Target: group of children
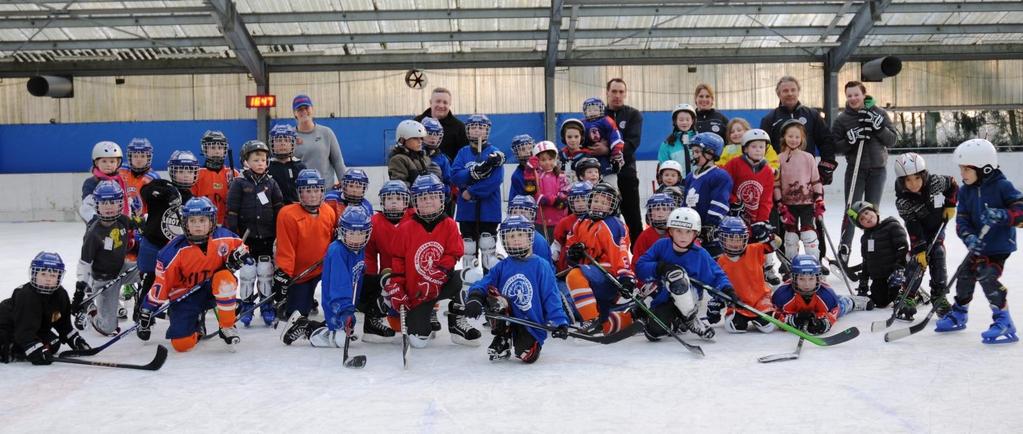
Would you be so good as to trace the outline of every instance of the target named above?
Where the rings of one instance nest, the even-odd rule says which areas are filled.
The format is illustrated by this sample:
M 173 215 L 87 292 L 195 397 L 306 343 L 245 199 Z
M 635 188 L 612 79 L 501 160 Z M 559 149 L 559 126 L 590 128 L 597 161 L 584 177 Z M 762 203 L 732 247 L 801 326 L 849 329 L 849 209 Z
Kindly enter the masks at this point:
M 929 298 L 940 317 L 936 331 L 963 330 L 975 283 L 979 283 L 992 307 L 994 322 L 983 335 L 984 343 L 1017 340 L 998 276 L 1015 245 L 1015 227 L 1023 224 L 1023 195 L 1000 173 L 994 146 L 979 138 L 962 143 L 953 154 L 965 185 L 960 189 L 952 177 L 928 173 L 921 155 L 905 153 L 896 160 L 897 208 L 907 227 L 891 216 L 882 220 L 877 205 L 858 201 L 845 213 L 862 231 L 862 265 L 849 267 L 860 284 L 858 296 L 839 296 L 825 283 L 817 232 L 824 209 L 823 192 L 813 156 L 805 151 L 805 131 L 799 122 L 785 124 L 776 168 L 766 131 L 727 128 L 730 141 L 738 141 L 740 153 L 722 165 L 726 144 L 717 133 L 690 134 L 695 110 L 682 105 L 673 113 L 674 132 L 662 149 L 657 191 L 646 203 L 648 226 L 633 243 L 619 215 L 620 196 L 612 177 L 621 165 L 621 136 L 597 99 L 584 102 L 585 121 L 570 119 L 561 124 L 562 147 L 521 134 L 511 144 L 517 160 L 505 219 L 501 215 L 504 154 L 489 141 L 490 119 L 474 114 L 465 125 L 469 141 L 452 162 L 437 150 L 444 131 L 434 119 L 401 121 L 388 163 L 389 180 L 379 190 L 380 210 L 375 213 L 366 198 L 370 180 L 363 170 L 349 169 L 337 186 L 327 188 L 321 175 L 294 158 L 295 130 L 282 124 L 271 129 L 272 147 L 254 139 L 241 146 L 241 173 L 235 170 L 225 135 L 207 131 L 200 142 L 204 165 L 188 150 L 173 151 L 165 180 L 152 171 L 153 146 L 146 139 L 133 139 L 124 162 L 118 144 L 100 141 L 93 149 L 92 175 L 83 186 L 82 218 L 87 222 L 73 298 L 60 285 L 65 265 L 56 253 L 41 252 L 31 263 L 31 280 L 0 305 L 0 357 L 5 361 L 22 358 L 47 365 L 62 342 L 80 350 L 89 348 L 77 331 L 89 326 L 106 337 L 119 333 L 118 318 L 128 316 L 118 301 L 134 298 L 138 337 L 147 341 L 157 317 L 169 320 L 166 336 L 177 351 L 188 351 L 205 337 L 220 336 L 231 348 L 240 341 L 236 323 L 249 327 L 256 309 L 267 326 L 284 320 L 280 338 L 286 345 L 305 339 L 316 347 L 337 347 L 354 338 L 355 312 L 363 313 L 363 340 L 389 343 L 402 328 L 413 348 L 422 348 L 441 326 L 438 309 L 446 299 L 448 330 L 455 343 L 479 346 L 482 335 L 466 318 L 505 315 L 539 324 L 535 328 L 498 319 L 491 321 L 490 359 L 518 358 L 527 363 L 536 361 L 547 334 L 566 339 L 570 327 L 581 334 L 615 334 L 639 322 L 650 341 L 685 331 L 710 340 L 719 321 L 730 332 L 773 331 L 775 325 L 737 300 L 812 334 L 826 333 L 840 316 L 852 310 L 896 304 L 900 318 L 911 320 L 918 304 Z M 943 229 L 951 219 L 971 254 L 952 278 L 958 280 L 953 304 L 948 303 Z M 206 311 L 214 310 L 219 330 L 206 335 Z M 783 264 L 785 282 L 772 278 L 774 253 Z M 324 321 L 312 320 L 318 283 Z M 918 290 L 924 271 L 930 266 L 930 295 Z M 773 216 L 782 222 L 783 237 L 773 229 Z M 497 255 L 498 239 L 507 257 Z

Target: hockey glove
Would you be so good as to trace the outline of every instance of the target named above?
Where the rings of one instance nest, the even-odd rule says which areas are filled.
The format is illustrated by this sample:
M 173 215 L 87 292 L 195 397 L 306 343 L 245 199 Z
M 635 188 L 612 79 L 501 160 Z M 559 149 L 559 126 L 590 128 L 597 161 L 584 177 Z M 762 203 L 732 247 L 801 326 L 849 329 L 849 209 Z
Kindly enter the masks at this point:
M 783 224 L 787 226 L 793 227 L 796 223 L 796 219 L 787 206 L 783 204 L 779 204 L 778 207 L 779 215 Z
M 349 330 L 353 330 L 356 323 L 356 320 L 354 314 L 354 307 L 350 307 L 346 309 L 341 309 L 338 305 L 336 312 L 327 319 L 328 327 L 332 330 L 343 330 L 347 333 Z M 335 308 L 333 305 L 331 309 Z
M 825 210 L 825 203 L 823 198 L 817 198 L 814 203 L 814 215 L 818 218 L 823 217 Z
M 998 208 L 986 208 L 986 210 L 980 214 L 980 220 L 983 225 L 996 226 L 1008 225 L 1011 220 L 1008 212 L 1006 209 Z
M 568 261 L 573 264 L 577 264 L 581 262 L 585 257 L 586 253 L 586 246 L 582 243 L 577 243 L 570 246 L 569 247 L 566 254 Z
M 719 290 L 729 299 L 725 301 L 729 305 L 733 304 L 736 299 L 737 301 L 737 296 L 733 287 L 731 286 L 724 286 Z
M 920 252 L 915 255 L 915 258 L 921 269 L 926 268 L 928 265 L 926 252 Z
M 786 323 L 793 327 L 797 328 L 804 331 L 806 326 L 813 317 L 812 313 L 805 312 L 801 312 L 796 314 L 789 314 L 786 318 Z
M 151 334 L 151 329 L 155 321 L 153 313 L 150 309 L 144 307 L 140 310 L 139 317 L 139 326 L 136 332 L 139 338 L 144 341 L 149 341 Z
M 505 162 L 505 156 L 503 152 L 499 151 L 495 151 L 488 155 L 487 159 L 484 163 L 492 169 L 502 166 Z
M 556 263 L 560 257 L 561 244 L 555 240 L 550 246 L 552 261 Z
M 621 296 L 625 298 L 632 298 L 634 293 L 636 289 L 636 281 L 634 277 L 630 275 L 622 275 L 617 278 L 618 285 L 618 289 Z
M 39 342 L 34 342 L 29 345 L 25 351 L 25 354 L 28 360 L 34 365 L 50 365 L 52 362 L 52 355 L 48 352 L 43 344 Z
M 818 169 L 822 185 L 830 185 L 833 180 L 833 174 L 837 166 L 837 162 L 825 160 L 822 159 L 818 165 Z
M 820 317 L 816 317 L 809 320 L 806 324 L 805 331 L 810 334 L 815 335 L 820 335 L 825 333 L 830 330 L 831 324 L 826 318 Z
M 0 363 L 7 364 L 14 360 L 14 346 L 13 342 L 0 342 Z
M 740 216 L 744 209 L 744 205 L 741 201 L 739 202 L 734 202 L 730 203 L 729 212 L 728 214 L 731 216 Z
M 717 241 L 717 227 L 713 225 L 703 225 L 701 229 L 700 238 L 705 246 L 710 243 Z
M 488 177 L 491 173 L 493 169 L 492 167 L 484 163 L 470 163 L 469 167 L 469 171 L 471 176 L 474 180 L 480 180 Z
M 773 232 L 773 228 L 765 222 L 756 222 L 758 223 L 753 223 L 750 227 L 752 238 L 752 243 L 763 243 L 769 241 Z
M 255 265 L 255 261 L 248 252 L 247 248 L 243 246 L 231 252 L 225 265 L 232 273 L 236 272 L 241 269 L 243 265 Z
M 380 271 L 379 278 L 379 282 L 380 288 L 386 288 L 390 282 L 391 278 L 391 274 L 392 272 L 390 268 L 386 268 Z
M 398 310 L 402 307 L 408 307 L 409 303 L 408 297 L 401 287 L 400 283 L 391 281 L 385 289 L 384 287 L 385 297 L 390 300 L 391 306 L 393 309 Z
M 868 109 L 859 111 L 860 117 L 859 121 L 862 125 L 876 132 L 882 129 L 884 121 L 884 116 L 877 112 Z
M 67 343 L 73 350 L 78 351 L 83 351 L 90 350 L 92 347 L 85 341 L 77 331 L 73 331 L 66 339 Z
M 969 251 L 973 254 L 977 254 L 983 250 L 986 245 L 987 244 L 976 235 L 970 234 L 963 240 Z
M 558 325 L 557 329 L 551 332 L 551 336 L 554 338 L 563 339 L 567 339 L 569 333 L 567 324 L 563 324 L 559 326 Z
M 88 284 L 83 281 L 76 282 L 76 287 L 74 295 L 71 304 L 71 311 L 72 315 L 78 315 L 83 313 L 84 308 L 83 304 L 86 290 L 88 289 Z
M 887 281 L 890 288 L 902 288 L 906 281 L 905 272 L 903 268 L 898 268 L 892 272 Z
M 473 292 L 463 306 L 463 314 L 468 317 L 477 318 L 483 314 L 483 304 L 486 300 L 484 295 L 478 292 Z
M 862 141 L 864 142 L 869 141 L 870 137 L 867 128 L 861 127 L 855 127 L 846 131 L 846 140 L 850 146 L 854 146 Z
M 676 264 L 668 262 L 658 262 L 656 270 L 656 274 L 659 276 L 663 276 L 667 277 L 671 273 L 676 270 L 684 273 L 685 271 L 682 267 Z
M 722 315 L 722 311 L 725 307 L 725 301 L 717 297 L 712 297 L 707 304 L 707 322 L 711 324 L 715 324 L 721 321 Z
M 287 294 L 288 289 L 292 284 L 292 280 L 290 276 L 284 271 L 279 268 L 274 271 L 273 278 L 273 283 L 274 291 L 280 294 L 281 299 L 285 298 Z

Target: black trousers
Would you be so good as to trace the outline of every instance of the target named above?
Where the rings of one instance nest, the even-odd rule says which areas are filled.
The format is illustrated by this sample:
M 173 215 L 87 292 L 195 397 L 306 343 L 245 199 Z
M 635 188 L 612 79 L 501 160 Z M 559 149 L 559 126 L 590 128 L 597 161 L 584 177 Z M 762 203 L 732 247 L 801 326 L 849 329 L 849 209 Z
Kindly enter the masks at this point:
M 641 213 L 639 191 L 639 180 L 636 172 L 634 168 L 625 167 L 618 175 L 618 186 L 621 196 L 621 201 L 620 206 L 622 215 L 628 228 L 630 240 L 635 241 L 643 230 L 643 222 Z
M 442 286 L 438 298 L 427 300 L 406 313 L 406 326 L 409 333 L 419 336 L 428 336 L 432 331 L 430 323 L 430 319 L 433 314 L 433 308 L 437 301 L 447 299 L 461 304 L 461 300 L 462 281 L 459 273 L 453 271 L 448 273 L 449 277 L 446 283 Z

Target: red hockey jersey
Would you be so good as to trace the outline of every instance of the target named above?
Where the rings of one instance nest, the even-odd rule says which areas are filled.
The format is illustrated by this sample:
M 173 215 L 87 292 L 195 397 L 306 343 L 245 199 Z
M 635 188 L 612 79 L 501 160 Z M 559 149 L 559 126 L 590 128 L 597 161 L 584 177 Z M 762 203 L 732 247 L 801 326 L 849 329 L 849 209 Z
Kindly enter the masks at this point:
M 401 286 L 410 300 L 422 299 L 431 289 L 438 293 L 448 278 L 448 272 L 454 270 L 455 265 L 464 254 L 463 241 L 456 222 L 451 218 L 445 216 L 430 232 L 415 218 L 404 219 L 398 226 L 397 235 L 391 242 L 393 246 L 391 265 L 393 282 Z
M 365 250 L 365 269 L 367 274 L 379 274 L 382 268 L 388 268 L 392 265 L 393 253 L 396 243 L 395 241 L 399 239 L 398 226 L 408 221 L 412 213 L 410 208 L 401 220 L 397 224 L 390 222 L 380 211 L 374 214 L 371 221 L 372 225 L 372 230 L 370 238 Z
M 667 236 L 667 232 L 660 232 L 652 226 L 647 226 L 637 238 L 633 247 L 633 258 L 640 258 L 656 241 Z M 635 272 L 635 263 L 631 266 Z
M 724 166 L 724 170 L 729 173 L 733 181 L 733 186 L 730 198 L 731 203 L 741 202 L 744 210 L 740 216 L 748 224 L 768 221 L 773 205 L 774 180 L 775 176 L 773 169 L 763 160 L 757 164 L 757 171 L 746 157 L 738 157 L 731 160 Z

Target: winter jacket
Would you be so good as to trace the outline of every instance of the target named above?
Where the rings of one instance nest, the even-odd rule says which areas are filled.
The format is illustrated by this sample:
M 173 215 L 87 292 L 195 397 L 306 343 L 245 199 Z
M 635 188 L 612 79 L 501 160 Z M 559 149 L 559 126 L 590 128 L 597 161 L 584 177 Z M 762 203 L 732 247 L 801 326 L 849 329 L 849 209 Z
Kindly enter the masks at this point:
M 697 110 L 697 115 L 695 120 L 694 127 L 697 133 L 710 132 L 718 135 L 727 142 L 727 130 L 728 118 L 721 113 L 712 108 L 707 110 Z
M 547 172 L 541 173 L 543 170 L 537 170 L 537 180 L 538 190 L 535 195 L 536 200 L 538 204 L 538 211 L 536 219 L 536 223 L 547 226 L 555 226 L 567 213 L 567 193 L 568 187 L 567 177 L 563 174 L 556 174 L 553 172 Z
M 640 111 L 627 105 L 623 105 L 617 109 L 612 109 L 609 105 L 605 110 L 605 114 L 613 119 L 620 133 L 625 144 L 623 151 L 625 165 L 619 175 L 627 178 L 636 176 L 636 163 L 635 152 L 641 144 L 643 117 Z
M 55 329 L 61 340 L 66 342 L 67 338 L 74 331 L 71 324 L 70 303 L 68 293 L 63 287 L 59 287 L 50 294 L 42 294 L 29 282 L 13 290 L 11 297 L 0 302 L 0 335 L 9 339 L 19 350 L 24 351 L 36 343 L 50 343 L 46 340 Z
M 190 190 L 186 188 L 177 188 L 169 181 L 165 179 L 157 179 L 143 186 L 139 193 L 148 211 L 148 216 L 145 222 L 143 234 L 147 241 L 157 247 L 163 247 L 173 238 L 183 233 L 181 225 L 179 212 L 181 205 L 189 200 L 192 196 Z
M 283 204 L 297 203 L 299 199 L 295 182 L 299 173 L 306 168 L 305 164 L 293 157 L 290 161 L 282 162 L 275 159 L 270 160 L 268 171 L 278 185 L 283 197 Z
M 441 169 L 424 151 L 412 151 L 401 144 L 397 144 L 392 149 L 388 158 L 388 174 L 390 180 L 397 180 L 405 182 L 410 188 L 418 176 L 430 173 L 435 174 L 440 180 L 443 176 Z
M 799 150 L 787 150 L 779 155 L 780 164 L 777 178 L 774 189 L 774 199 L 786 205 L 802 205 L 813 204 L 815 200 L 823 196 L 823 188 L 817 167 L 817 163 L 813 155 L 807 152 Z
M 275 237 L 275 221 L 277 213 L 283 205 L 283 195 L 275 180 L 267 172 L 261 176 L 253 174 L 250 170 L 245 170 L 241 177 L 233 178 L 227 197 L 228 211 L 225 227 L 239 235 L 244 234 L 246 230 L 250 231 L 249 237 L 255 239 L 266 239 Z
M 891 273 L 898 268 L 905 268 L 907 262 L 906 258 L 909 248 L 906 231 L 896 217 L 887 217 L 871 229 L 865 229 L 861 238 L 861 256 L 864 260 L 860 279 L 864 279 L 868 277 L 872 280 L 887 280 Z
M 695 133 L 692 129 L 686 132 L 676 131 L 673 134 L 674 139 L 670 143 L 666 141 L 661 143 L 658 152 L 658 164 L 668 160 L 673 160 L 677 162 L 682 166 L 684 173 L 681 174 L 681 178 L 685 178 L 693 170 L 692 166 L 691 153 L 688 145 Z
M 944 220 L 944 208 L 957 206 L 958 185 L 952 176 L 938 175 L 928 175 L 920 192 L 914 193 L 907 190 L 903 178 L 898 178 L 895 182 L 896 204 L 900 217 L 904 220 L 910 240 L 911 250 L 913 254 L 924 252 L 937 233 Z
M 979 235 L 983 225 L 980 219 L 981 214 L 985 212 L 985 207 L 1008 209 L 1010 220 L 1006 225 L 992 226 L 984 238 L 985 246 L 979 253 L 985 256 L 1010 253 L 1016 251 L 1016 227 L 1023 225 L 1023 194 L 1007 180 L 1001 170 L 996 170 L 980 179 L 979 185 L 965 185 L 960 188 L 956 222 L 956 233 L 963 240 L 969 235 Z
M 760 125 L 760 129 L 767 131 L 771 139 L 772 147 L 780 154 L 782 143 L 781 129 L 785 122 L 791 119 L 797 119 L 806 127 L 807 139 L 807 146 L 806 151 L 814 155 L 819 155 L 824 161 L 835 162 L 835 152 L 834 137 L 817 110 L 798 103 L 791 112 L 784 105 L 780 105 L 763 118 Z
M 861 155 L 860 170 L 885 167 L 888 155 L 888 149 L 895 144 L 897 136 L 885 111 L 879 107 L 875 107 L 868 110 L 880 113 L 884 119 L 881 130 L 869 133 L 871 136 L 869 140 L 865 142 L 865 148 Z M 864 126 L 860 121 L 861 114 L 847 106 L 836 116 L 832 126 L 832 130 L 836 153 L 844 153 L 850 171 L 854 168 L 858 145 L 850 145 L 846 138 L 847 132 L 854 128 Z
M 438 120 L 444 129 L 444 133 L 439 148 L 450 160 L 454 160 L 459 150 L 469 141 L 464 123 L 456 117 L 450 110 L 448 116 Z M 428 109 L 414 119 L 420 122 L 426 117 L 433 117 L 431 109 Z
M 477 153 L 471 145 L 464 146 L 459 152 L 452 165 L 452 182 L 463 192 L 468 192 L 472 199 L 466 200 L 461 193 L 457 199 L 456 215 L 455 219 L 459 222 L 472 222 L 476 221 L 498 223 L 502 220 L 502 203 L 501 196 L 503 177 L 503 166 L 494 168 L 488 176 L 480 180 L 473 179 L 470 173 L 470 167 L 472 163 L 481 163 L 487 160 L 490 154 L 499 151 L 496 147 L 488 143 L 483 146 L 482 152 Z

